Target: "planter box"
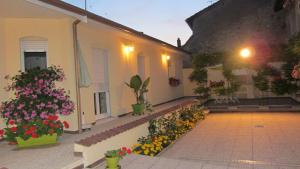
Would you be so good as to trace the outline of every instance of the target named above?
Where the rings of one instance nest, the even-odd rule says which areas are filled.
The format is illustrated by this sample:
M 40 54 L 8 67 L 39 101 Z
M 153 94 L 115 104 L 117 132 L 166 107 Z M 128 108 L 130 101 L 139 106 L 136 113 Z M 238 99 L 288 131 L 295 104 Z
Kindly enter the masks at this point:
M 56 134 L 48 135 L 44 135 L 38 138 L 30 138 L 27 140 L 23 140 L 22 138 L 18 137 L 16 138 L 18 145 L 16 145 L 20 148 L 25 148 L 44 145 L 56 144 L 57 142 L 57 134 L 55 133 Z

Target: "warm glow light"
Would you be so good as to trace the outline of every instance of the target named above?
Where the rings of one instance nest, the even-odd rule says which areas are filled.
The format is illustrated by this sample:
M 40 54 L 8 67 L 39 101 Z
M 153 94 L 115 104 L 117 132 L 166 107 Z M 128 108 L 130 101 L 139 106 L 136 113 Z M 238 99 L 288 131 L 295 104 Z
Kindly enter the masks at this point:
M 251 55 L 251 50 L 249 48 L 245 48 L 240 51 L 240 56 L 243 58 L 249 58 Z
M 165 54 L 163 54 L 162 57 L 162 62 L 164 65 L 168 65 L 169 59 L 170 61 L 170 56 Z
M 123 47 L 123 51 L 125 55 L 126 59 L 129 59 L 130 53 L 132 53 L 134 51 L 134 47 L 133 46 L 129 46 L 125 45 Z
M 168 55 L 166 55 L 166 60 L 170 60 L 170 56 Z

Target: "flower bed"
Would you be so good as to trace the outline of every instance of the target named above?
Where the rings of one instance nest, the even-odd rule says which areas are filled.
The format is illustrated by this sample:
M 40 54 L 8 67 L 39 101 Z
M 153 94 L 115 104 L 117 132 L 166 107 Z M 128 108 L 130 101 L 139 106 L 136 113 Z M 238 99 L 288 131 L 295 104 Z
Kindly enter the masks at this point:
M 19 144 L 20 141 L 29 143 L 32 140 L 37 143 L 37 140 L 42 140 L 40 144 L 44 142 L 46 144 L 50 143 L 46 141 L 42 141 L 46 139 L 37 139 L 41 137 L 46 138 L 53 135 L 59 136 L 63 134 L 64 127 L 69 129 L 69 125 L 66 121 L 62 122 L 58 119 L 58 115 L 68 115 L 72 113 L 74 109 L 74 103 L 70 100 L 70 96 L 67 95 L 64 89 L 56 87 L 55 82 L 60 82 L 64 80 L 64 74 L 62 69 L 54 66 L 44 69 L 35 68 L 18 74 L 10 78 L 6 77 L 12 81 L 8 87 L 8 91 L 13 91 L 16 97 L 7 101 L 3 102 L 0 108 L 0 113 L 6 121 L 7 126 L 4 130 L 0 130 L 0 138 L 3 138 L 11 144 Z
M 136 154 L 151 156 L 155 156 L 159 154 L 164 149 L 174 142 L 181 136 L 194 128 L 197 122 L 205 118 L 204 111 L 196 106 L 193 106 L 189 108 L 185 108 L 177 112 L 172 113 L 171 115 L 150 121 L 148 129 L 149 131 L 149 136 L 138 139 L 138 144 L 133 146 L 133 152 Z

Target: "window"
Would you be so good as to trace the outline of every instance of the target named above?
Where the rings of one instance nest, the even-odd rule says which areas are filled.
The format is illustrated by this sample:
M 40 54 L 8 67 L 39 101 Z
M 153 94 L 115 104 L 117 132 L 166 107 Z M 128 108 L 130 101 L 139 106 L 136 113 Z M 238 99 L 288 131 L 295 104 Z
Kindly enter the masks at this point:
M 172 76 L 172 78 L 176 78 L 176 63 L 174 59 L 173 59 L 169 61 L 168 66 L 168 73 L 170 79 Z
M 29 69 L 38 68 L 43 69 L 47 68 L 46 53 L 47 52 L 24 52 L 24 62 L 25 68 L 24 66 L 25 71 L 28 71 Z
M 21 41 L 21 55 L 22 71 L 27 71 L 34 68 L 39 68 L 43 69 L 47 68 L 47 60 L 48 42 L 46 39 L 42 38 L 33 37 L 29 37 L 27 38 L 22 38 Z

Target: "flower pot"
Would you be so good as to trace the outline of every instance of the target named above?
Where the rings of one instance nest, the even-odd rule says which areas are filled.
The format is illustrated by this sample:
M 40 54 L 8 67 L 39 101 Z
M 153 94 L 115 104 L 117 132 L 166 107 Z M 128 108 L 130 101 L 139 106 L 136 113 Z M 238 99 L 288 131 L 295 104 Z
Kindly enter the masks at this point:
M 16 137 L 16 138 L 18 145 L 16 145 L 20 148 L 27 148 L 37 146 L 45 145 L 56 144 L 57 142 L 57 134 L 55 133 L 51 135 L 44 135 L 40 137 L 36 138 L 30 138 L 27 140 L 23 140 L 22 138 L 18 137 Z
M 106 166 L 107 164 L 106 168 L 109 169 L 119 169 L 120 168 L 119 163 L 120 158 L 118 157 L 109 157 L 111 158 L 106 157 L 105 160 L 106 158 Z
M 133 115 L 140 115 L 144 113 L 145 109 L 145 104 L 134 104 L 132 105 L 133 111 Z

